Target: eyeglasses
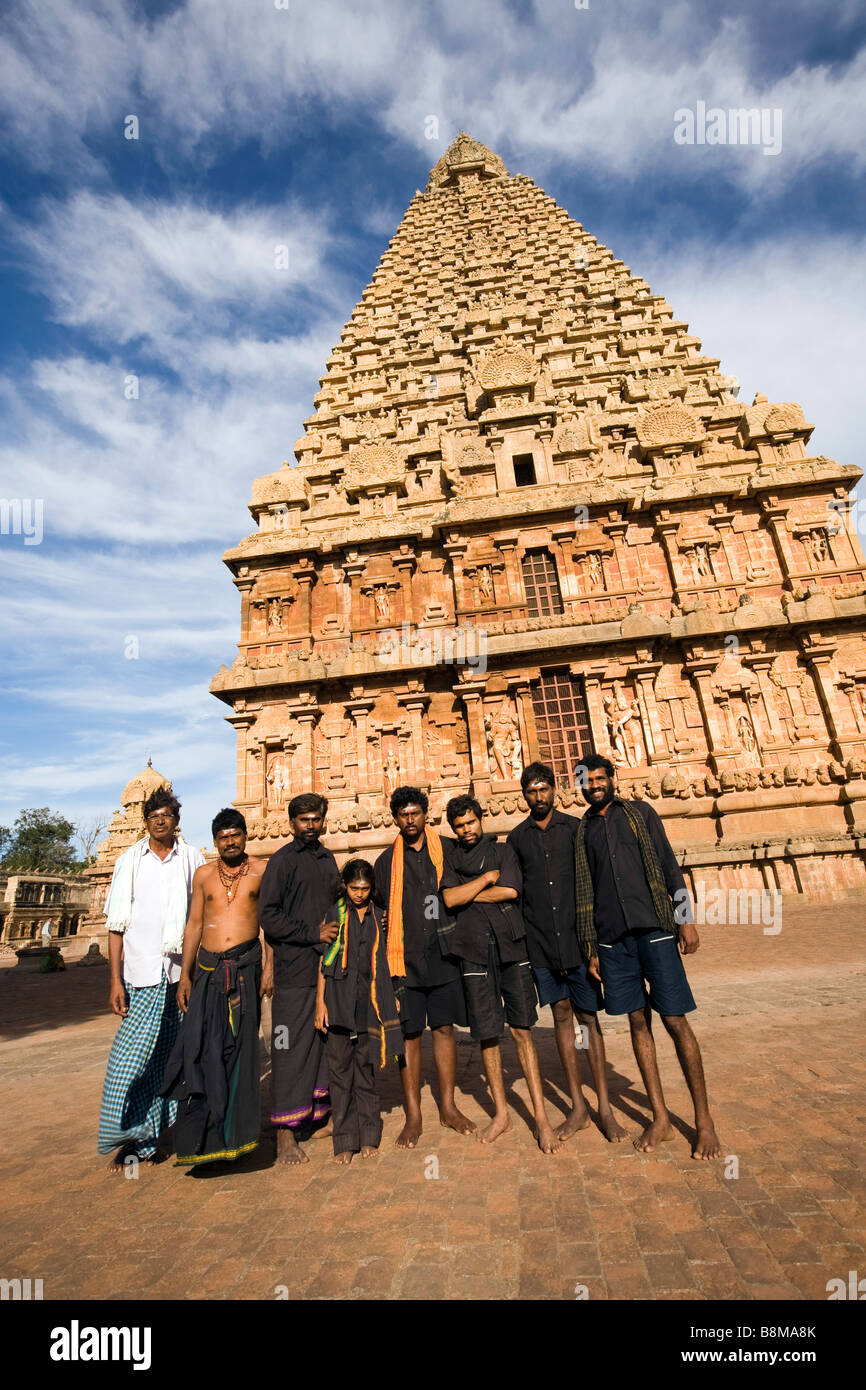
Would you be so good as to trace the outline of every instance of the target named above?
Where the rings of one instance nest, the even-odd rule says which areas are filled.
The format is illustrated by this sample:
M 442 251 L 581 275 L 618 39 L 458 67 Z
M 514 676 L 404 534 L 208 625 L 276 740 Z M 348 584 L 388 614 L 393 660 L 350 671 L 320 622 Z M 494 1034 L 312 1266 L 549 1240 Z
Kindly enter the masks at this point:
M 171 821 L 176 819 L 174 812 L 155 812 L 150 814 L 147 818 L 148 821 Z

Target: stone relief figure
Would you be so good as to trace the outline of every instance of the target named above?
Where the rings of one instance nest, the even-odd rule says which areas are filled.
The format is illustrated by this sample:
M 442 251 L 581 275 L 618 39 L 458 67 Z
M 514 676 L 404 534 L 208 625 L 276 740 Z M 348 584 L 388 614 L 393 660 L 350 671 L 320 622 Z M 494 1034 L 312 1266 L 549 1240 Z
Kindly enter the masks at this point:
M 282 630 L 283 626 L 282 601 L 280 598 L 270 598 L 268 601 L 267 620 L 268 630 Z
M 588 588 L 595 589 L 604 588 L 603 568 L 601 558 L 598 552 L 591 552 L 586 558 L 586 580 Z
M 805 540 L 813 561 L 818 564 L 825 562 L 829 557 L 829 552 L 826 532 L 822 530 L 814 530 L 806 533 Z
M 712 578 L 712 570 L 708 545 L 704 543 L 695 544 L 693 555 L 693 564 L 696 578 Z
M 603 703 L 608 726 L 609 738 L 615 761 L 634 767 L 639 766 L 644 759 L 640 711 L 636 701 L 628 699 L 620 681 L 615 681 L 612 690 L 605 698 Z
M 493 586 L 492 573 L 489 566 L 482 566 L 478 573 L 478 588 L 481 599 L 485 601 L 493 599 Z
M 280 754 L 269 758 L 266 777 L 267 787 L 267 799 L 268 809 L 275 810 L 282 810 L 291 787 L 290 779 L 284 756 Z
M 517 721 L 510 705 L 503 700 L 495 716 L 489 713 L 485 715 L 484 722 L 488 746 L 488 755 L 493 759 L 500 781 L 518 780 L 523 770 L 523 757 Z
M 386 798 L 390 797 L 399 785 L 401 781 L 399 760 L 395 752 L 391 751 L 386 756 L 383 762 L 383 768 L 384 794 Z
M 442 741 L 439 732 L 435 725 L 428 723 L 425 728 L 424 737 L 425 757 L 428 770 L 436 771 L 440 768 Z
M 754 728 L 751 720 L 747 715 L 742 715 L 738 718 L 736 727 L 738 738 L 742 748 L 747 752 L 751 753 L 755 752 L 757 745 L 757 741 Z
M 389 623 L 392 621 L 391 602 L 391 598 L 386 586 L 382 585 L 377 585 L 374 591 L 374 597 L 375 609 L 377 621 Z

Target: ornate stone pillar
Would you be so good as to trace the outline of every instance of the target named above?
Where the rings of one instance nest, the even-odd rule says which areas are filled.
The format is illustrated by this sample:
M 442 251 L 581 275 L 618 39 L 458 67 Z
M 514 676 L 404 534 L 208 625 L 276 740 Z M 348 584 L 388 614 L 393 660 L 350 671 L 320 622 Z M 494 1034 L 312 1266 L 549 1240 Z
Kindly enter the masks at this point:
M 319 714 L 318 709 L 313 710 L 307 709 L 293 711 L 299 727 L 298 752 L 298 771 L 300 779 L 307 791 L 323 791 L 315 786 L 316 776 L 313 733 Z
M 237 577 L 234 582 L 240 593 L 241 601 L 241 642 L 249 640 L 250 634 L 250 597 L 256 581 L 253 577 Z
M 725 740 L 723 731 L 719 727 L 716 705 L 711 688 L 711 679 L 717 664 L 717 659 L 714 655 L 685 661 L 684 666 L 692 677 L 697 693 L 704 724 L 709 758 L 715 771 L 719 771 L 718 758 L 732 751 Z
M 759 690 L 762 698 L 772 742 L 780 744 L 787 744 L 787 737 L 780 721 L 773 693 L 772 683 L 769 678 L 769 670 L 776 658 L 775 653 L 744 654 L 742 661 L 744 665 L 754 670 L 758 680 Z
M 408 747 L 411 751 L 412 775 L 417 781 L 426 781 L 426 774 L 423 735 L 423 714 L 430 697 L 417 691 L 398 695 L 398 704 L 403 706 L 407 712 L 409 724 L 409 736 Z
M 342 564 L 342 568 L 350 587 L 350 632 L 355 634 L 361 626 L 360 582 L 365 568 L 365 560 L 354 551 L 346 552 Z
M 605 750 L 603 756 L 611 756 L 612 753 L 603 702 L 600 676 L 593 673 L 585 673 L 583 677 L 586 700 L 587 714 L 593 745 L 597 751 Z
M 836 638 L 826 637 L 819 633 L 807 633 L 800 637 L 800 645 L 809 670 L 813 677 L 824 718 L 831 737 L 831 751 L 843 761 L 846 756 L 844 745 L 846 735 L 837 718 L 834 659 L 837 649 Z M 849 733 L 848 742 L 853 741 Z
M 311 592 L 317 577 L 312 561 L 309 557 L 301 556 L 292 568 L 291 572 L 298 585 L 299 591 L 298 616 L 298 630 L 293 636 L 312 637 L 312 615 Z
M 416 558 L 408 545 L 401 545 L 400 552 L 392 557 L 392 562 L 399 575 L 402 600 L 402 621 L 411 625 L 414 624 L 414 610 L 412 588 L 412 578 L 416 565 Z
M 634 679 L 636 696 L 641 715 L 648 764 L 667 760 L 665 741 L 658 714 L 654 691 L 654 681 L 663 664 L 659 662 L 645 662 L 631 666 L 628 673 Z
M 346 707 L 354 721 L 356 734 L 358 766 L 358 793 L 369 791 L 370 785 L 368 770 L 368 719 L 375 705 L 375 699 L 371 697 L 358 697 L 353 690 L 351 699 L 346 702 Z
M 473 784 L 477 793 L 490 794 L 490 773 L 487 752 L 487 740 L 484 726 L 482 697 L 486 686 L 485 681 L 467 682 L 459 686 L 456 692 L 462 700 L 465 708 L 469 740 L 471 771 Z
M 763 516 L 773 541 L 783 580 L 800 568 L 791 553 L 790 538 L 787 528 L 787 506 L 780 504 L 776 496 L 768 495 L 759 499 Z

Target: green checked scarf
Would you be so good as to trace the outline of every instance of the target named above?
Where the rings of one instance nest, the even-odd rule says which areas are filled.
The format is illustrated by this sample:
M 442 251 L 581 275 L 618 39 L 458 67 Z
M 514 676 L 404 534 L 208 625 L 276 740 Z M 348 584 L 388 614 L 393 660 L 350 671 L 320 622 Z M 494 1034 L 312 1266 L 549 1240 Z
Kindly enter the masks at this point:
M 672 902 L 661 869 L 656 852 L 644 820 L 629 802 L 615 796 L 610 804 L 616 803 L 621 807 L 638 842 L 648 885 L 650 889 L 656 914 L 662 927 L 678 938 L 679 928 L 674 915 Z M 598 956 L 598 945 L 594 916 L 594 890 L 585 843 L 589 812 L 580 819 L 575 841 L 576 926 L 581 953 L 586 961 Z

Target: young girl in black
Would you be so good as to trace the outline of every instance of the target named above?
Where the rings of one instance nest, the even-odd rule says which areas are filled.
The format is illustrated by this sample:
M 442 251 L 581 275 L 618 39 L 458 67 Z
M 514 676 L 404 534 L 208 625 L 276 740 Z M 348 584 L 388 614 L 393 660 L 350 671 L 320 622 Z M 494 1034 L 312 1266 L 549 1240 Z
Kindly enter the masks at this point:
M 333 1145 L 336 1162 L 348 1165 L 356 1152 L 368 1158 L 377 1152 L 383 1132 L 375 1070 L 384 1067 L 388 1057 L 404 1052 L 397 1005 L 387 964 L 385 911 L 373 901 L 374 876 L 372 866 L 363 859 L 351 859 L 342 869 L 343 891 L 331 915 L 338 923 L 338 935 L 321 960 L 316 1007 L 316 1027 L 326 1033 L 326 1049 L 333 1120 Z

